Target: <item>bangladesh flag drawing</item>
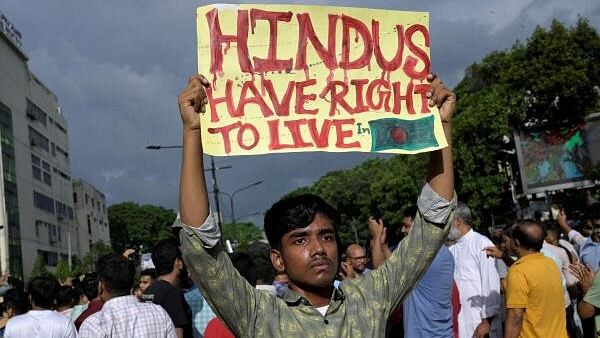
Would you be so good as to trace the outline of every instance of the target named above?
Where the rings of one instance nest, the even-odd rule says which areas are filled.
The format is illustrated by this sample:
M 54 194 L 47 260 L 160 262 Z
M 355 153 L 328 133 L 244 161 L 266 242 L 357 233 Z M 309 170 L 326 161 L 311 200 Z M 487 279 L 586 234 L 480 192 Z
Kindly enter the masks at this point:
M 415 120 L 404 120 L 396 118 L 386 118 L 369 121 L 369 125 L 372 139 L 371 151 L 381 151 L 391 149 L 400 149 L 414 151 L 431 147 L 437 147 L 438 143 L 434 134 L 434 115 Z

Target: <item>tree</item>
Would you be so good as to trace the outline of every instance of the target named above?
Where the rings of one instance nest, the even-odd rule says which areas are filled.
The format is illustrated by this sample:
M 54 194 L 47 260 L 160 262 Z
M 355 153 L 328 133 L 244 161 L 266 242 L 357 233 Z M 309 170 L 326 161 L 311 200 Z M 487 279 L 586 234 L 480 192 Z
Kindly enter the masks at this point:
M 222 224 L 223 236 L 224 239 L 228 239 L 233 241 L 234 237 L 236 241 L 236 250 L 245 250 L 250 243 L 261 240 L 263 238 L 262 231 L 256 227 L 253 223 L 249 222 L 245 222 L 241 223 L 236 223 L 234 227 L 232 223 Z
M 159 241 L 173 236 L 171 230 L 171 226 L 176 217 L 175 211 L 163 207 L 151 205 L 141 205 L 131 202 L 125 202 L 110 206 L 108 209 L 108 214 L 111 236 L 111 242 L 115 251 L 122 252 L 128 248 L 133 248 L 137 249 L 143 246 L 143 248 L 150 249 Z
M 71 270 L 70 272 L 68 261 L 63 259 L 60 259 L 57 264 L 56 269 L 56 277 L 62 282 L 63 282 L 69 277 L 71 277 Z
M 105 243 L 102 241 L 98 241 L 91 246 L 90 252 L 83 256 L 80 267 L 77 268 L 82 274 L 95 271 L 95 264 L 98 259 L 99 258 L 105 255 L 114 252 L 110 245 Z
M 33 268 L 32 266 L 31 278 L 42 276 L 45 276 L 50 274 L 47 269 L 46 263 L 44 257 L 41 255 L 39 253 L 34 262 Z
M 513 131 L 523 128 L 525 123 L 550 128 L 558 124 L 575 124 L 582 121 L 583 117 L 600 109 L 600 97 L 596 92 L 599 84 L 600 66 L 600 35 L 582 17 L 574 27 L 567 27 L 555 20 L 548 30 L 538 26 L 526 43 L 517 42 L 510 50 L 492 52 L 480 62 L 469 67 L 464 78 L 454 90 L 459 98 L 454 121 L 453 143 L 455 152 L 456 188 L 461 199 L 465 200 L 475 210 L 490 213 L 500 213 L 511 207 L 506 204 L 508 191 L 507 180 L 497 169 L 498 161 L 509 162 L 516 171 L 518 167 L 516 156 L 509 156 L 502 150 L 510 150 L 515 144 L 503 144 L 503 137 L 512 135 Z

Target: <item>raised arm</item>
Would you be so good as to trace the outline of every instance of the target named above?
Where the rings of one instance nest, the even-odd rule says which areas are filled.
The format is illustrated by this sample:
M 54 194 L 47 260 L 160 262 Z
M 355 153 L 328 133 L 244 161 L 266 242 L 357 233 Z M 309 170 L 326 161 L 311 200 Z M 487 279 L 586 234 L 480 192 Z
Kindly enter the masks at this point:
M 438 106 L 443 127 L 448 146 L 442 149 L 431 152 L 427 180 L 432 189 L 442 197 L 448 201 L 452 200 L 454 195 L 454 177 L 452 153 L 451 119 L 456 107 L 456 98 L 455 94 L 445 87 L 441 79 L 434 74 L 430 74 L 427 79 L 431 84 L 431 88 L 428 93 L 429 103 L 430 107 Z
M 178 99 L 178 103 L 182 121 L 183 150 L 182 159 L 180 187 L 180 213 L 181 221 L 186 224 L 195 226 L 199 226 L 204 223 L 209 213 L 209 207 L 207 190 L 204 176 L 203 159 L 203 152 L 201 140 L 200 124 L 199 113 L 204 111 L 207 100 L 205 91 L 205 87 L 209 87 L 209 82 L 202 76 L 195 75 L 190 78 L 187 86 Z

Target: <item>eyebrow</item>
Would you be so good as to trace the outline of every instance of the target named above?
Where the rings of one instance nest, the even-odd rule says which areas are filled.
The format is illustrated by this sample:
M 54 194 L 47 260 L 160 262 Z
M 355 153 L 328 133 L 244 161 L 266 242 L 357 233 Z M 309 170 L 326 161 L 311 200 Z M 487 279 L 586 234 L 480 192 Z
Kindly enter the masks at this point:
M 291 238 L 295 238 L 307 236 L 309 235 L 309 231 L 305 230 L 292 230 L 289 234 L 290 239 Z M 334 230 L 330 228 L 323 228 L 318 230 L 318 235 L 329 234 L 333 234 Z

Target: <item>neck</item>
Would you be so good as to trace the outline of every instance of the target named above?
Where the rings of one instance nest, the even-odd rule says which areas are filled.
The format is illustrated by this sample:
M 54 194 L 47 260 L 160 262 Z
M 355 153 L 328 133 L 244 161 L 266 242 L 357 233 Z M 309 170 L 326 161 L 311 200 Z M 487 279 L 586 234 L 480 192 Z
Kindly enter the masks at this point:
M 158 278 L 159 280 L 163 280 L 175 286 L 177 286 L 179 282 L 178 274 L 173 272 L 172 273 L 165 275 L 159 276 Z
M 526 249 L 520 249 L 517 251 L 517 255 L 520 259 L 521 258 L 528 255 L 539 253 L 539 251 L 530 250 Z
M 305 298 L 315 307 L 320 307 L 328 305 L 334 290 L 333 283 L 329 286 L 323 288 L 306 286 L 302 286 L 297 285 L 290 281 L 289 288 Z
M 50 309 L 45 308 L 37 306 L 38 305 L 32 304 L 32 310 L 50 310 Z

